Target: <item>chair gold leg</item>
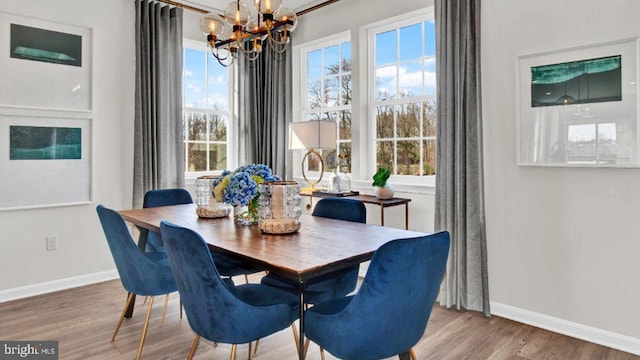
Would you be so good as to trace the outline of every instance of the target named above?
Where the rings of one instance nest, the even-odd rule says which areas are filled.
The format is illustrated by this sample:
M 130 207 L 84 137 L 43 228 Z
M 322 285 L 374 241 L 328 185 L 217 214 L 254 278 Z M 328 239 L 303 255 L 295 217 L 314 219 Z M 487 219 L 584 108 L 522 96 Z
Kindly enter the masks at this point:
M 149 296 L 145 296 L 143 303 L 144 304 L 146 304 L 148 300 Z
M 321 358 L 323 360 L 325 360 L 325 357 L 324 350 L 321 346 L 320 348 L 320 352 Z
M 192 344 L 192 346 L 188 355 L 187 360 L 192 360 L 194 356 L 198 346 L 200 338 L 200 335 L 196 335 L 196 336 Z
M 299 353 L 299 336 L 294 322 L 293 324 L 292 322 L 291 326 L 293 333 L 295 343 L 297 352 Z
M 252 342 L 249 342 L 248 345 L 248 356 L 247 360 L 251 360 L 252 352 Z
M 168 293 L 165 297 L 164 302 L 162 315 L 161 320 L 161 325 L 163 325 L 165 321 L 166 314 L 169 297 L 169 295 Z
M 303 358 L 307 358 L 306 357 L 308 350 L 310 342 L 310 339 L 308 338 L 305 339 L 305 344 L 304 349 Z
M 154 297 L 151 297 L 149 302 L 145 320 L 142 333 L 138 351 L 137 355 L 136 360 L 139 360 L 141 357 L 142 348 L 143 348 L 146 336 L 149 321 L 152 308 L 153 301 Z
M 258 348 L 260 339 L 256 340 L 256 342 L 253 354 L 255 357 L 257 354 Z
M 231 355 L 230 360 L 235 360 L 236 352 L 237 348 L 237 344 L 233 344 L 231 350 Z
M 244 274 L 246 284 L 250 283 L 249 282 L 248 275 L 246 274 Z
M 112 336 L 111 341 L 113 343 L 122 324 L 124 319 L 124 317 L 134 297 L 134 294 L 130 293 L 128 294 L 127 300 L 120 317 L 116 327 L 115 331 Z
M 414 360 L 418 360 L 418 357 L 417 357 L 415 352 L 412 347 L 412 349 L 409 350 L 409 354 L 411 359 Z
M 180 318 L 182 321 L 183 317 L 183 305 L 181 297 L 180 298 Z

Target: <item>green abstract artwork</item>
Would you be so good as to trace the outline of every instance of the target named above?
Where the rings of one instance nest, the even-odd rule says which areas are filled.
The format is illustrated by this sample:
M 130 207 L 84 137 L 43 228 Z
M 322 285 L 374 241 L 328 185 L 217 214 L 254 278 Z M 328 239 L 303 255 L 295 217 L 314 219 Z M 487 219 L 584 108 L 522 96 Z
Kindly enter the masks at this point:
M 55 127 L 17 126 L 10 126 L 10 139 L 9 143 L 10 149 L 10 160 L 41 160 L 82 159 L 82 143 L 81 128 Z

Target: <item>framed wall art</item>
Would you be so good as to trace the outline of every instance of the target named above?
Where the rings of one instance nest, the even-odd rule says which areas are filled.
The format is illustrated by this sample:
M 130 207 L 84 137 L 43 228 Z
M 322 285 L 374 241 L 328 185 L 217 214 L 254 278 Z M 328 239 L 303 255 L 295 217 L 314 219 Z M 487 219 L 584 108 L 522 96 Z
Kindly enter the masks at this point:
M 0 189 L 0 210 L 11 210 L 29 208 L 87 204 L 92 201 L 92 172 L 91 151 L 92 137 L 91 122 L 90 118 L 34 115 L 10 115 L 0 114 Z
M 516 87 L 518 130 L 518 165 L 598 167 L 640 167 L 638 128 L 638 71 L 637 38 L 522 56 L 517 59 Z
M 92 33 L 90 28 L 65 24 L 8 13 L 0 12 L 0 48 L 0 76 L 3 80 L 3 86 L 0 86 L 0 106 L 37 108 L 87 112 L 92 110 Z

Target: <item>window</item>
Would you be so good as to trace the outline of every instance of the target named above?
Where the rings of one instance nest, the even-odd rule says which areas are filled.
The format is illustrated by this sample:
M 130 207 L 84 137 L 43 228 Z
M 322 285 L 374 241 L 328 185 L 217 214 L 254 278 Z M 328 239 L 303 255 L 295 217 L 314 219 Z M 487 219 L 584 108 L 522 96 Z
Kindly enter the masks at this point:
M 351 44 L 349 38 L 342 37 L 302 50 L 302 68 L 306 73 L 306 77 L 303 76 L 303 116 L 308 120 L 333 120 L 337 122 L 337 150 L 324 151 L 322 155 L 325 165 L 325 171 L 331 171 L 339 166 L 339 170 L 346 172 L 351 172 L 351 154 L 352 150 L 351 141 L 351 126 L 352 118 L 351 114 L 352 92 L 351 59 Z M 310 159 L 307 165 L 309 171 L 319 171 L 319 164 L 317 160 Z
M 189 177 L 226 169 L 229 165 L 229 152 L 230 148 L 229 119 L 231 119 L 230 107 L 230 69 L 221 66 L 203 44 L 198 43 L 183 49 L 183 119 L 185 154 L 185 175 Z
M 370 111 L 373 140 L 374 162 L 376 168 L 383 167 L 388 168 L 393 175 L 422 176 L 435 175 L 436 125 L 435 26 L 432 13 L 383 27 L 374 28 L 369 31 L 370 65 Z
M 560 162 L 566 162 L 570 164 L 616 164 L 620 157 L 624 157 L 624 152 L 619 151 L 617 141 L 617 131 L 615 123 L 588 123 L 588 124 L 568 125 L 568 145 L 565 150 L 562 143 L 554 144 L 551 155 L 553 161 Z

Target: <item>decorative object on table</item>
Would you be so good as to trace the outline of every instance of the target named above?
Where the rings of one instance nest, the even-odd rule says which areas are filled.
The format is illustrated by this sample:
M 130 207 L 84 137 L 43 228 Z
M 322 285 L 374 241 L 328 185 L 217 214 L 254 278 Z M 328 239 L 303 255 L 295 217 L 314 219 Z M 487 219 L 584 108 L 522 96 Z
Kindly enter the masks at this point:
M 320 152 L 316 151 L 323 149 L 336 149 L 337 125 L 336 121 L 313 120 L 311 121 L 306 121 L 290 123 L 289 128 L 289 141 L 288 150 L 295 150 L 301 149 L 308 150 L 302 159 L 302 176 L 309 185 L 312 191 L 322 179 L 324 170 L 324 161 Z M 316 158 L 319 164 L 319 177 L 316 181 L 309 180 L 305 171 L 305 162 L 310 162 L 312 158 Z
M 342 189 L 341 188 L 341 179 L 337 172 L 336 168 L 332 173 L 329 178 L 327 191 L 331 193 L 340 193 Z
M 262 183 L 258 186 L 259 198 L 259 207 L 258 211 L 259 217 L 259 227 L 262 232 L 273 234 L 280 234 L 293 233 L 299 230 L 300 226 L 299 218 L 302 212 L 300 206 L 301 201 L 300 194 L 300 187 L 298 183 L 294 181 L 271 181 Z
M 255 61 L 261 53 L 263 41 L 269 41 L 269 47 L 275 54 L 281 54 L 285 52 L 290 41 L 291 33 L 297 26 L 297 15 L 292 9 L 280 7 L 283 3 L 279 0 L 256 1 L 254 12 L 258 14 L 252 18 L 252 13 L 244 1 L 231 1 L 225 8 L 224 17 L 216 14 L 206 14 L 200 21 L 200 29 L 207 37 L 207 42 L 212 54 L 224 67 L 232 65 L 240 52 L 248 61 Z
M 230 205 L 223 202 L 218 202 L 213 195 L 213 180 L 220 177 L 218 176 L 201 176 L 196 179 L 196 202 L 197 206 L 196 211 L 199 217 L 208 218 L 216 218 L 227 217 L 230 213 L 232 209 Z
M 634 38 L 519 56 L 517 60 L 517 100 L 518 132 L 517 161 L 519 166 L 586 167 L 640 167 L 639 136 L 637 124 L 638 110 L 638 87 L 640 83 L 638 68 L 638 40 Z
M 232 172 L 228 170 L 223 171 L 222 176 L 218 178 L 213 179 L 212 187 L 215 200 L 219 202 L 223 202 L 234 207 L 234 216 L 236 223 L 244 225 L 252 225 L 258 223 L 258 204 L 259 200 L 258 185 L 266 181 L 275 181 L 280 179 L 277 176 L 273 175 L 272 170 L 267 166 L 263 164 L 249 164 L 238 168 Z
M 311 194 L 311 196 L 320 198 L 331 197 L 342 197 L 355 196 L 359 195 L 359 191 L 346 191 L 335 193 L 330 192 L 323 190 L 314 190 Z
M 393 197 L 394 191 L 393 187 L 386 182 L 390 176 L 390 171 L 385 168 L 379 168 L 375 175 L 373 177 L 373 183 L 375 195 L 378 199 L 389 199 Z

